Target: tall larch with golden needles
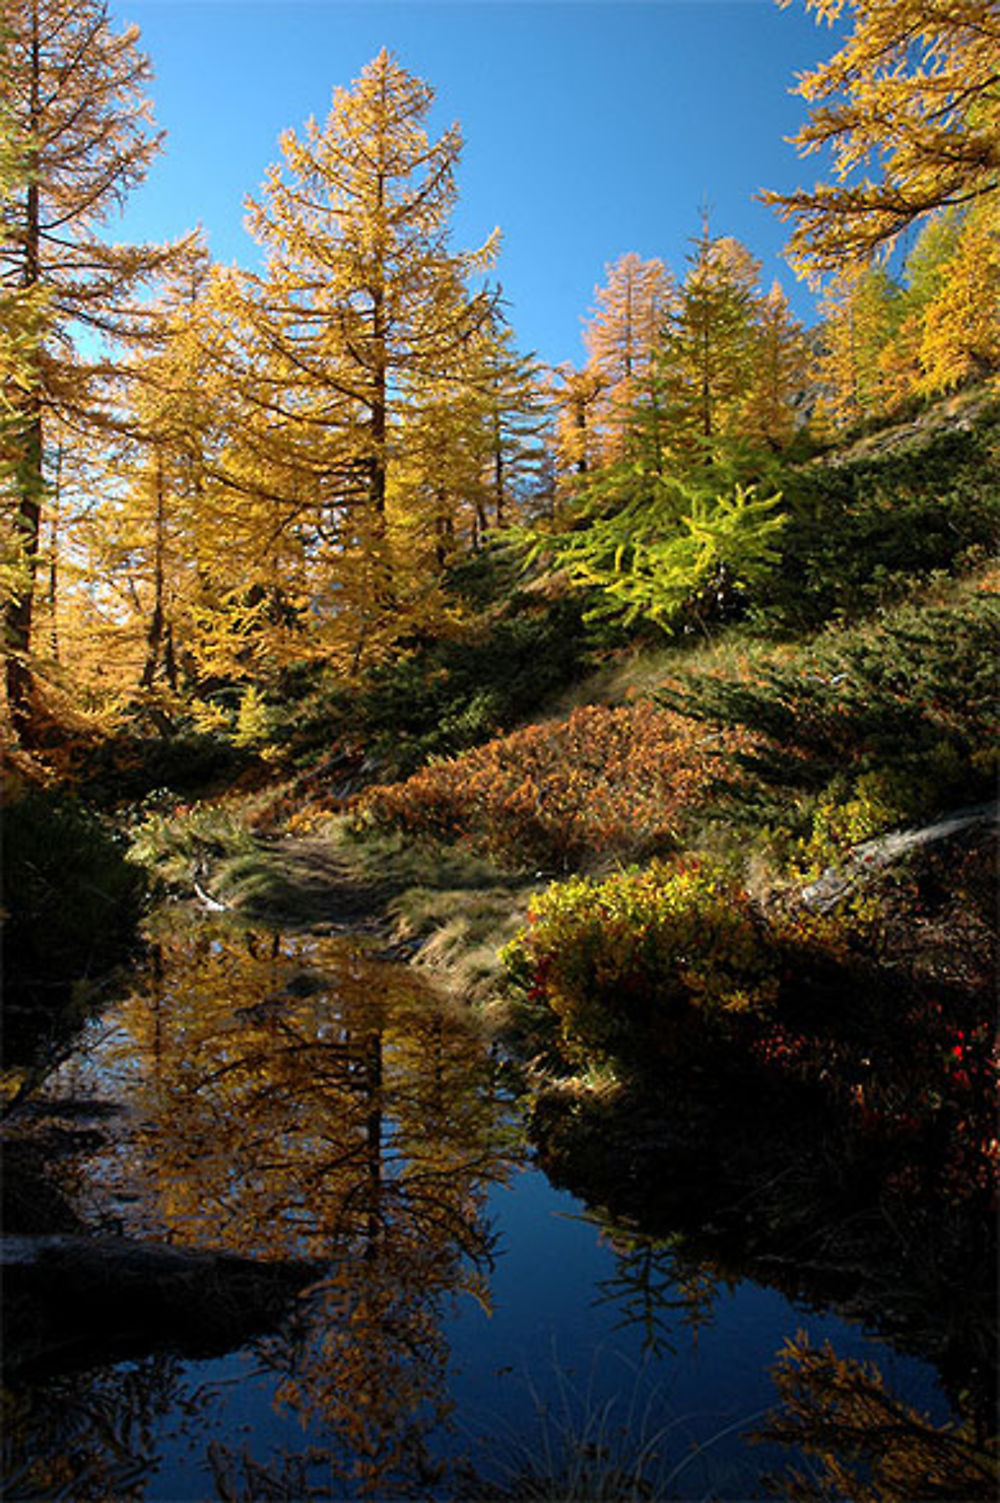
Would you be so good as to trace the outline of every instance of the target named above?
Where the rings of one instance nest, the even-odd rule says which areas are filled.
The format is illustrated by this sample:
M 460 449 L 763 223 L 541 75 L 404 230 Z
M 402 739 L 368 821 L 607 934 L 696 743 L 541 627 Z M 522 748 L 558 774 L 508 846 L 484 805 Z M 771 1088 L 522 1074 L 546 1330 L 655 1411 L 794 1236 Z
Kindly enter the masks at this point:
M 91 431 L 113 420 L 108 390 L 112 346 L 141 334 L 145 318 L 135 299 L 138 290 L 169 255 L 162 247 L 115 244 L 108 225 L 130 190 L 140 183 L 160 145 L 145 93 L 150 74 L 134 26 L 115 33 L 102 0 L 4 0 L 0 30 L 0 67 L 4 83 L 4 110 L 0 118 L 6 183 L 0 202 L 0 284 L 4 323 L 19 322 L 18 359 L 4 364 L 4 515 L 6 689 L 9 715 L 22 736 L 30 732 L 32 620 L 49 464 L 48 427 L 57 420 L 67 433 Z
M 838 426 L 881 417 L 890 403 L 894 384 L 887 371 L 886 356 L 892 349 L 897 323 L 898 288 L 882 268 L 847 269 L 829 283 L 820 306 L 823 319 L 820 330 L 821 352 L 816 366 L 822 392 L 818 407 L 818 416 Z
M 928 394 L 946 391 L 967 381 L 999 376 L 1000 370 L 1000 229 L 991 214 L 982 211 L 970 213 L 962 229 L 953 254 L 943 267 L 939 287 L 924 312 L 920 350 L 921 377 L 920 389 Z
M 627 252 L 606 268 L 606 282 L 595 290 L 595 305 L 583 331 L 590 367 L 600 376 L 602 388 L 598 423 L 602 431 L 605 459 L 622 457 L 632 425 L 633 410 L 638 402 L 648 399 L 653 382 L 656 355 L 674 296 L 673 280 L 662 260 L 642 260 L 635 252 Z
M 469 379 L 485 433 L 483 502 L 477 518 L 475 541 L 478 546 L 492 528 L 498 530 L 516 520 L 521 505 L 538 506 L 548 489 L 546 440 L 549 436 L 549 421 L 542 368 L 533 355 L 522 355 L 516 348 L 513 329 L 496 313 L 484 326 L 474 344 Z
M 101 597 L 116 639 L 113 647 L 100 630 L 90 632 L 90 643 L 78 643 L 75 654 L 78 677 L 85 678 L 89 659 L 99 656 L 103 680 L 123 694 L 140 692 L 148 701 L 168 703 L 179 688 L 181 657 L 190 651 L 190 611 L 196 588 L 201 535 L 205 526 L 205 492 L 217 421 L 199 328 L 198 310 L 211 270 L 206 248 L 196 239 L 165 283 L 157 305 L 162 321 L 158 338 L 134 365 L 123 411 L 127 419 L 116 442 L 104 444 L 103 502 L 89 509 L 75 526 L 76 551 L 90 558 L 90 592 Z
M 487 271 L 493 260 L 495 235 L 478 252 L 456 253 L 449 245 L 450 216 L 456 200 L 455 171 L 463 144 L 457 125 L 432 141 L 425 127 L 434 92 L 383 50 L 364 70 L 351 89 L 337 89 L 325 124 L 310 120 L 301 134 L 286 131 L 281 141 L 283 161 L 269 170 L 259 198 L 248 200 L 248 223 L 268 255 L 264 274 L 231 279 L 230 290 L 235 315 L 252 329 L 254 345 L 271 362 L 268 393 L 275 436 L 296 443 L 303 458 L 312 454 L 314 473 L 302 472 L 310 504 L 340 536 L 339 557 L 355 595 L 352 601 L 341 591 L 337 610 L 342 630 L 351 621 L 355 664 L 368 651 L 373 631 L 397 610 L 388 501 L 398 449 L 400 420 L 421 382 L 441 379 L 489 312 L 489 290 L 464 291 L 471 279 Z
M 549 398 L 554 415 L 553 453 L 555 466 L 557 501 L 571 498 L 578 486 L 585 483 L 585 478 L 600 462 L 599 414 L 604 388 L 604 380 L 599 371 L 588 363 L 578 369 L 567 362 L 554 369 L 549 386 Z
M 964 216 L 963 210 L 949 209 L 940 211 L 928 217 L 906 257 L 895 302 L 896 306 L 892 337 L 878 353 L 878 367 L 885 393 L 887 413 L 900 410 L 920 391 L 923 377 L 920 355 L 924 324 L 928 308 L 941 291 L 948 265 L 954 255 Z
M 739 431 L 753 443 L 778 451 L 791 441 L 798 424 L 795 403 L 806 385 L 808 358 L 802 326 L 791 314 L 787 297 L 776 280 L 767 293 L 757 299 L 750 385 L 740 407 L 737 422 Z
M 666 335 L 660 353 L 660 382 L 670 443 L 684 452 L 700 451 L 706 456 L 738 423 L 740 407 L 753 382 L 760 264 L 741 242 L 730 236 L 712 237 L 705 222 L 689 256 L 689 268 L 669 316 Z
M 390 495 L 390 518 L 400 534 L 407 528 L 413 540 L 407 551 L 410 572 L 416 569 L 428 584 L 464 555 L 480 550 L 490 533 L 516 521 L 522 504 L 536 505 L 544 485 L 547 454 L 541 437 L 548 425 L 540 371 L 533 359 L 516 352 L 512 331 L 497 311 L 484 323 L 442 380 L 422 380 L 412 394 L 403 430 L 395 484 Z

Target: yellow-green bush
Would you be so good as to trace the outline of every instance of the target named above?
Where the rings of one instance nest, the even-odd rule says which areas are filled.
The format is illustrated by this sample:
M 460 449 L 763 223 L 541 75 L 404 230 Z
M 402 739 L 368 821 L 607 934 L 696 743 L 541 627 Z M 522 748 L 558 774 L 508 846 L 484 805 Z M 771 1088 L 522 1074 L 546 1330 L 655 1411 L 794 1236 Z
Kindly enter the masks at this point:
M 587 1053 L 607 1054 L 649 1046 L 665 1053 L 676 1052 L 694 1027 L 733 1013 L 764 1007 L 777 994 L 777 962 L 746 892 L 715 864 L 691 858 L 674 866 L 655 862 L 643 871 L 626 871 L 601 882 L 578 877 L 553 885 L 533 901 L 526 927 L 502 954 L 509 972 L 533 1000 L 544 1000 L 559 1020 L 566 1041 Z
M 800 844 L 801 858 L 795 863 L 804 876 L 813 876 L 842 859 L 852 847 L 880 835 L 906 819 L 905 792 L 897 786 L 900 780 L 883 771 L 874 771 L 863 775 L 845 787 L 835 780 L 819 798 L 813 812 L 810 836 Z

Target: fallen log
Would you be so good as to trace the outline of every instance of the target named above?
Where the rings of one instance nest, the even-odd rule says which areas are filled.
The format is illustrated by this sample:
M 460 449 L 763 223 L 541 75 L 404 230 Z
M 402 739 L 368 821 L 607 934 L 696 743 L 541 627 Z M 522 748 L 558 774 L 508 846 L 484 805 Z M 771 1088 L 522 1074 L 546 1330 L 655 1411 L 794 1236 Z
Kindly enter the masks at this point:
M 806 906 L 818 912 L 828 912 L 855 887 L 863 883 L 868 877 L 920 849 L 941 844 L 980 826 L 996 825 L 998 817 L 998 804 L 992 803 L 961 810 L 921 827 L 894 831 L 853 847 L 840 865 L 827 869 L 813 882 L 802 889 L 801 898 Z

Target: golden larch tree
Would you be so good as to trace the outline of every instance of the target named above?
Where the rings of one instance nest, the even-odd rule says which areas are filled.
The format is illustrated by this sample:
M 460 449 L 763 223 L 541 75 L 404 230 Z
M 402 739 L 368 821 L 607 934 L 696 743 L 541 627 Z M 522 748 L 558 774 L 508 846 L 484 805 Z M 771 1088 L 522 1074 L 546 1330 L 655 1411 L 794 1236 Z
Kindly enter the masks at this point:
M 821 348 L 817 372 L 823 393 L 817 407 L 820 416 L 838 427 L 885 415 L 895 385 L 887 371 L 887 356 L 896 333 L 898 288 L 884 270 L 876 268 L 849 268 L 833 278 L 822 300 Z
M 121 694 L 156 690 L 165 703 L 178 691 L 181 654 L 190 650 L 190 615 L 197 588 L 199 537 L 205 522 L 204 494 L 218 427 L 211 374 L 204 369 L 204 344 L 199 335 L 199 309 L 212 271 L 207 250 L 196 236 L 165 282 L 156 306 L 160 319 L 157 337 L 133 364 L 125 398 L 123 432 L 105 443 L 101 477 L 102 505 L 90 508 L 75 526 L 75 543 L 89 560 L 90 578 L 85 588 L 103 598 L 119 648 L 115 655 L 100 631 L 90 632 L 91 642 L 77 644 L 76 655 L 80 673 L 97 653 L 106 680 L 114 667 Z
M 456 354 L 445 377 L 421 379 L 408 387 L 389 506 L 389 518 L 397 537 L 409 536 L 410 544 L 403 550 L 412 585 L 428 602 L 446 567 L 482 547 L 489 535 L 516 521 L 523 501 L 541 491 L 547 454 L 541 437 L 549 424 L 540 369 L 533 359 L 516 351 L 512 329 L 495 309 Z
M 654 379 L 656 356 L 674 298 L 673 278 L 660 259 L 642 260 L 635 252 L 627 252 L 606 268 L 606 282 L 595 290 L 595 304 L 583 332 L 589 367 L 599 376 L 602 387 L 598 425 L 602 432 L 604 458 L 621 457 L 632 427 L 633 409 L 639 401 L 649 396 Z
M 986 210 L 968 215 L 952 255 L 942 268 L 939 285 L 923 315 L 919 356 L 922 371 L 919 389 L 930 394 L 947 390 L 971 380 L 994 376 L 1000 369 L 1000 228 L 994 215 Z
M 162 266 L 170 253 L 160 247 L 116 244 L 107 225 L 130 191 L 140 183 L 160 146 L 146 95 L 150 67 L 138 48 L 137 28 L 114 32 L 103 0 L 5 0 L 0 29 L 0 67 L 4 82 L 4 108 L 0 120 L 5 186 L 0 202 L 0 281 L 4 327 L 19 330 L 16 363 L 9 345 L 4 370 L 4 550 L 8 590 L 4 613 L 7 660 L 6 685 L 9 714 L 22 735 L 30 729 L 32 617 L 50 454 L 47 432 L 54 421 L 69 435 L 105 426 L 112 420 L 109 345 L 141 334 L 146 319 L 136 297 L 141 285 Z
M 325 124 L 309 119 L 301 135 L 289 130 L 281 139 L 283 161 L 269 170 L 260 197 L 248 200 L 248 224 L 268 255 L 263 275 L 229 276 L 223 311 L 249 332 L 244 388 L 266 417 L 272 454 L 279 464 L 282 445 L 296 449 L 297 505 L 311 508 L 324 535 L 338 537 L 327 562 L 343 575 L 336 593 L 337 628 L 356 665 L 401 604 L 395 589 L 388 501 L 400 452 L 400 425 L 419 385 L 445 377 L 489 312 L 492 298 L 487 288 L 472 293 L 467 285 L 493 263 L 495 235 L 478 252 L 454 253 L 449 244 L 450 218 L 456 199 L 455 172 L 463 144 L 457 125 L 431 140 L 425 127 L 434 92 L 383 49 L 349 90 L 337 89 Z
M 550 416 L 544 371 L 534 355 L 517 351 L 514 332 L 498 309 L 482 325 L 471 347 L 466 379 L 478 417 L 482 441 L 481 482 L 472 544 L 478 548 L 489 533 L 518 520 L 519 511 L 525 504 L 536 507 L 549 484 L 547 442 L 550 436 Z
M 927 218 L 906 258 L 902 271 L 901 284 L 894 297 L 896 306 L 893 333 L 878 354 L 878 365 L 887 414 L 900 409 L 922 390 L 923 374 L 920 352 L 927 309 L 941 291 L 948 264 L 954 258 L 965 212 L 955 209 L 939 210 Z
M 572 495 L 575 489 L 598 464 L 601 456 L 600 429 L 600 402 L 605 388 L 604 377 L 590 363 L 578 368 L 567 362 L 553 370 L 548 389 L 549 399 L 554 416 L 553 448 L 556 477 L 557 499 L 561 500 Z
M 740 406 L 738 420 L 739 431 L 752 442 L 776 450 L 783 448 L 793 437 L 799 421 L 795 404 L 806 384 L 809 361 L 802 326 L 791 314 L 787 297 L 776 280 L 767 293 L 756 300 L 755 332 L 750 386 Z

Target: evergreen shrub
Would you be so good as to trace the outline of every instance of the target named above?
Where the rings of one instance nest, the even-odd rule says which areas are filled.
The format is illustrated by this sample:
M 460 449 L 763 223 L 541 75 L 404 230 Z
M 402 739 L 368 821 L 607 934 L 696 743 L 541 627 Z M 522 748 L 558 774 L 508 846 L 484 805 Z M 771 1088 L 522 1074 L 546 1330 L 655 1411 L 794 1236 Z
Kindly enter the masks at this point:
M 247 747 L 236 746 L 229 737 L 217 731 L 202 732 L 187 727 L 169 735 L 140 735 L 127 728 L 108 738 L 87 757 L 80 768 L 80 777 L 86 784 L 89 797 L 105 807 L 140 801 L 152 791 L 167 789 L 178 796 L 192 796 L 229 783 L 253 765 L 254 755 Z
M 361 689 L 354 711 L 371 754 L 396 775 L 406 776 L 434 757 L 455 755 L 508 730 L 537 711 L 543 703 L 568 685 L 580 671 L 587 645 L 578 601 L 564 599 L 549 603 L 544 609 L 523 609 L 477 626 L 455 638 L 440 640 L 399 656 L 374 671 Z
M 1000 536 L 1000 410 L 971 429 L 955 429 L 900 445 L 886 453 L 851 460 L 789 468 L 781 477 L 786 523 L 780 542 L 780 563 L 765 582 L 757 598 L 763 623 L 806 631 L 834 618 L 849 620 L 902 599 L 916 582 L 941 572 L 959 574 L 976 558 L 995 553 Z
M 983 590 L 936 607 L 905 605 L 852 629 L 815 638 L 767 661 L 757 659 L 743 672 L 699 673 L 664 686 L 658 697 L 664 706 L 722 730 L 743 732 L 745 739 L 734 756 L 726 811 L 736 821 L 767 823 L 804 842 L 807 864 L 831 860 L 849 845 L 897 825 L 989 798 L 996 791 L 998 698 L 996 666 L 1000 639 L 1000 595 Z
M 271 710 L 272 739 L 289 763 L 301 770 L 330 752 L 360 747 L 385 779 L 406 777 L 434 758 L 457 755 L 527 720 L 578 677 L 595 643 L 582 624 L 583 602 L 576 599 L 534 600 L 520 592 L 493 613 L 476 617 L 447 636 L 400 644 L 393 656 L 369 670 L 356 685 L 321 674 L 294 699 L 283 698 L 280 714 Z

